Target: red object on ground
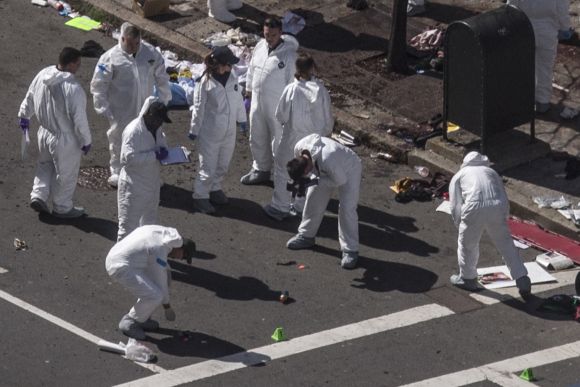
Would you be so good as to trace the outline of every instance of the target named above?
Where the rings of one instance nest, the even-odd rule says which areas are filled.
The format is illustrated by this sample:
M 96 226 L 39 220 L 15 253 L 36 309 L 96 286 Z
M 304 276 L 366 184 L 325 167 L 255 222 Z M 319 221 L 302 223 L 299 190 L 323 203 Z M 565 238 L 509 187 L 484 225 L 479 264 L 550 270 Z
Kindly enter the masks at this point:
M 304 264 L 300 264 L 299 266 L 298 264 L 298 269 L 304 269 L 305 267 L 305 265 Z
M 576 263 L 580 265 L 580 242 L 571 239 L 543 228 L 534 222 L 522 220 L 511 216 L 508 223 L 512 236 L 544 251 L 554 251 L 566 256 Z

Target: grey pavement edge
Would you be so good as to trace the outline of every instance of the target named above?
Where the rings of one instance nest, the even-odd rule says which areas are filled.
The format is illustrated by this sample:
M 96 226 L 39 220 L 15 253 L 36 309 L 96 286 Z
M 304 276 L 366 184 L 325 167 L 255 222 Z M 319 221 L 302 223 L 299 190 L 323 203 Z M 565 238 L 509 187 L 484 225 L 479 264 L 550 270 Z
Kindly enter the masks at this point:
M 438 154 L 441 146 L 427 146 L 426 150 L 416 149 L 410 150 L 403 141 L 390 136 L 378 135 L 372 130 L 373 122 L 358 119 L 348 110 L 333 106 L 336 122 L 335 131 L 345 130 L 359 138 L 362 143 L 376 149 L 382 150 L 392 153 L 402 162 L 407 163 L 411 166 L 418 165 L 426 165 L 434 171 L 446 172 L 453 174 L 458 170 L 460 162 Z M 505 178 L 512 214 L 521 218 L 534 221 L 547 229 L 577 240 L 580 236 L 580 230 L 553 209 L 540 209 L 532 200 L 531 196 L 559 196 L 564 193 L 555 190 L 537 185 L 530 181 L 521 180 L 516 177 Z M 204 45 L 182 34 L 172 30 L 156 22 L 145 18 L 138 15 L 131 10 L 119 4 L 119 0 L 72 0 L 72 4 L 78 3 L 87 5 L 107 14 L 112 19 L 130 22 L 144 31 L 146 35 L 150 35 L 169 46 L 174 47 L 178 54 L 185 54 L 191 60 L 201 60 L 208 50 Z M 392 112 L 387 109 L 375 105 L 366 109 L 386 122 L 396 123 L 416 124 L 415 122 Z M 566 197 L 571 198 L 574 205 L 580 202 L 580 191 L 573 191 L 573 195 L 566 191 Z M 527 168 L 532 168 L 530 161 Z M 224 24 L 224 29 L 229 27 Z

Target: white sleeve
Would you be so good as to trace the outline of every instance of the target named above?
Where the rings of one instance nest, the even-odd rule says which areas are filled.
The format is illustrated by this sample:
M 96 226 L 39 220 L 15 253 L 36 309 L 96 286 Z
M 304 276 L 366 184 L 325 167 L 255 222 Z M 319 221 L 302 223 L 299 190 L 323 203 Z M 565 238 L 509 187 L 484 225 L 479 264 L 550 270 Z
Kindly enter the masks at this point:
M 287 85 L 284 90 L 279 101 L 275 112 L 275 116 L 278 122 L 282 125 L 286 124 L 289 121 L 292 104 L 292 97 L 294 93 L 292 93 L 292 85 Z
M 90 90 L 93 97 L 94 108 L 97 114 L 111 115 L 108 97 L 108 92 L 113 76 L 113 72 L 114 70 L 111 62 L 111 58 L 109 52 L 102 55 L 97 64 L 90 85 Z
M 450 183 L 449 188 L 449 197 L 451 208 L 451 216 L 454 223 L 457 228 L 461 220 L 461 209 L 463 204 L 463 200 L 462 195 L 460 183 L 461 171 L 460 171 L 454 175 Z
M 170 78 L 167 73 L 162 55 L 155 50 L 156 57 L 155 64 L 154 74 L 155 80 L 155 84 L 157 89 L 159 101 L 166 105 L 172 98 L 171 91 L 169 83 Z
M 21 104 L 18 115 L 19 118 L 25 118 L 30 119 L 35 113 L 34 99 L 34 95 L 37 85 L 40 73 L 35 76 L 35 77 L 31 83 L 27 91 L 26 95 Z
M 200 81 L 196 83 L 194 93 L 193 104 L 190 108 L 192 113 L 190 129 L 189 133 L 190 133 L 196 136 L 199 135 L 200 130 L 203 123 L 205 111 L 205 106 L 207 98 L 207 93 L 205 85 L 205 80 L 201 79 Z
M 73 123 L 74 131 L 81 146 L 85 146 L 91 144 L 92 142 L 91 134 L 86 113 L 86 94 L 80 85 L 74 84 L 71 88 L 71 92 L 69 98 L 67 98 L 68 112 Z

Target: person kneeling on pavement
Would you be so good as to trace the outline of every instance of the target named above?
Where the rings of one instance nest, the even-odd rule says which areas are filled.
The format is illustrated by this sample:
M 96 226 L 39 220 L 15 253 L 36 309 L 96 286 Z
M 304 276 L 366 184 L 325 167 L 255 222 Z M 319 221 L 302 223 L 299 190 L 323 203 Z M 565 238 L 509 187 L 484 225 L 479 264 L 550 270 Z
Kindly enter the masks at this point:
M 360 158 L 350 149 L 329 138 L 322 137 L 317 134 L 311 134 L 297 142 L 294 149 L 295 158 L 288 162 L 287 167 L 290 178 L 305 185 L 309 185 L 301 222 L 296 235 L 287 242 L 287 247 L 293 250 L 306 249 L 315 246 L 315 237 L 321 223 L 331 195 L 334 189 L 338 187 L 339 201 L 339 218 L 338 222 L 339 240 L 342 252 L 341 266 L 346 269 L 351 269 L 355 267 L 358 259 L 359 239 L 357 207 L 358 203 L 362 169 Z M 313 175 L 318 179 L 318 184 L 313 184 Z
M 121 241 L 116 243 L 106 257 L 106 269 L 109 275 L 138 298 L 135 304 L 119 323 L 119 329 L 127 336 L 139 340 L 145 340 L 145 331 L 155 331 L 159 329 L 159 323 L 151 318 L 152 314 L 162 303 L 167 321 L 174 321 L 176 316 L 170 304 L 169 283 L 171 273 L 167 258 L 180 259 L 186 260 L 190 264 L 196 250 L 195 244 L 191 239 L 182 238 L 176 229 L 157 225 L 146 225 L 136 229 Z
M 466 155 L 459 171 L 455 174 L 450 183 L 449 195 L 453 221 L 459 231 L 457 252 L 459 268 L 459 274 L 451 276 L 450 280 L 453 285 L 468 290 L 473 291 L 478 289 L 477 274 L 477 265 L 479 257 L 479 242 L 485 229 L 488 233 L 510 271 L 511 277 L 516 280 L 516 284 L 522 297 L 528 297 L 531 293 L 531 284 L 527 270 L 515 247 L 507 222 L 509 215 L 509 203 L 501 177 L 490 167 L 489 158 L 473 150 Z

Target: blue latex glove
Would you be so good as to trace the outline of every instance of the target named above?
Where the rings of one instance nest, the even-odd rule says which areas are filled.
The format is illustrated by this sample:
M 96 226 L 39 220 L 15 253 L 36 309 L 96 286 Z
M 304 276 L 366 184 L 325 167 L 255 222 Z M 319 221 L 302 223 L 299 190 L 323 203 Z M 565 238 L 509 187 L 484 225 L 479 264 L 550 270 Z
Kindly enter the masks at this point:
M 157 160 L 161 161 L 161 160 L 165 159 L 168 155 L 168 151 L 167 148 L 163 147 L 160 147 L 158 151 L 155 152 Z
M 568 30 L 559 30 L 558 33 L 558 40 L 563 41 L 569 40 L 571 39 L 574 32 L 573 28 Z
M 247 113 L 249 113 L 251 105 L 251 98 L 244 98 L 244 106 L 246 110 Z
M 198 136 L 192 133 L 188 133 L 188 137 L 191 141 L 195 141 L 197 137 Z
M 247 122 L 242 122 L 239 124 L 240 128 L 240 132 L 246 132 L 247 130 Z
M 84 155 L 87 155 L 89 152 L 91 148 L 92 144 L 87 144 L 89 145 L 86 145 L 82 147 L 81 148 L 82 152 L 83 150 Z
M 30 123 L 29 119 L 25 118 L 19 118 L 19 125 L 22 131 L 25 132 L 29 130 L 29 127 Z

